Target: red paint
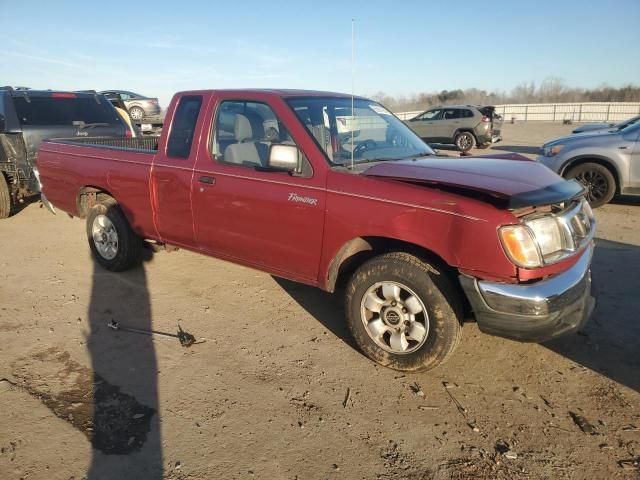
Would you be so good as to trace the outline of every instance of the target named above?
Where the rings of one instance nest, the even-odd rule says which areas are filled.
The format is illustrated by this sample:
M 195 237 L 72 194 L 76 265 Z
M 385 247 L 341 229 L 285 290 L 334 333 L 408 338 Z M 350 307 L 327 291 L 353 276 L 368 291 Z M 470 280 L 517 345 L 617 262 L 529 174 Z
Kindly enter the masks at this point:
M 398 181 L 399 178 L 469 187 L 508 196 L 557 182 L 559 178 L 536 163 L 459 159 L 404 161 L 379 164 L 358 175 L 331 169 L 319 148 L 282 99 L 291 96 L 327 95 L 321 92 L 255 90 L 195 91 L 178 93 L 172 101 L 156 154 L 44 142 L 40 148 L 38 161 L 44 194 L 58 208 L 77 216 L 78 195 L 82 188 L 89 186 L 106 190 L 119 202 L 136 232 L 142 236 L 250 266 L 305 283 L 328 289 L 329 266 L 340 248 L 356 237 L 384 237 L 405 241 L 429 250 L 460 271 L 481 278 L 511 282 L 518 282 L 519 271 L 504 254 L 496 232 L 499 226 L 518 222 L 511 213 L 479 200 L 421 185 Z M 216 163 L 209 149 L 211 127 L 218 103 L 226 99 L 241 99 L 268 103 L 312 164 L 312 178 L 301 178 L 278 172 L 261 172 L 240 166 Z M 169 158 L 165 153 L 167 140 L 177 102 L 184 95 L 201 95 L 203 99 L 190 157 L 186 159 Z M 568 261 L 548 269 L 529 270 L 520 276 L 520 280 L 542 277 L 569 267 Z M 291 193 L 318 200 L 314 205 L 288 201 Z M 214 177 L 214 184 L 200 182 L 200 177 Z

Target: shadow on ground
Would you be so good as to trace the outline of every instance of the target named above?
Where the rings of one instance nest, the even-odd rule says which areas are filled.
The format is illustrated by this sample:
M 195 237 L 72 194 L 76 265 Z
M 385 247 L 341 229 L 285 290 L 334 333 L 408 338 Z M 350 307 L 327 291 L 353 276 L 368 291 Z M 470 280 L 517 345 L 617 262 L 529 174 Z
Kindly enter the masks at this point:
M 336 336 L 346 344 L 358 350 L 352 338 L 346 323 L 343 302 L 344 294 L 341 290 L 333 294 L 323 291 L 317 288 L 294 282 L 273 276 L 274 281 L 298 303 L 303 308 Z
M 496 151 L 503 151 L 515 153 L 536 155 L 540 154 L 540 146 L 530 146 L 512 145 L 494 144 L 491 148 L 491 150 Z
M 163 472 L 162 449 L 160 435 L 160 423 L 158 413 L 157 362 L 152 336 L 110 329 L 107 324 L 113 320 L 120 325 L 145 330 L 152 329 L 151 307 L 144 266 L 122 273 L 110 273 L 94 263 L 92 291 L 89 309 L 89 320 L 91 332 L 87 343 L 94 377 L 93 392 L 93 416 L 91 440 L 93 451 L 87 480 L 96 480 L 120 478 L 161 479 Z
M 564 337 L 545 344 L 546 347 L 565 357 L 636 391 L 640 391 L 640 273 L 636 270 L 640 263 L 640 247 L 622 243 L 598 239 L 592 266 L 593 277 L 598 303 L 597 308 L 591 321 L 580 334 Z

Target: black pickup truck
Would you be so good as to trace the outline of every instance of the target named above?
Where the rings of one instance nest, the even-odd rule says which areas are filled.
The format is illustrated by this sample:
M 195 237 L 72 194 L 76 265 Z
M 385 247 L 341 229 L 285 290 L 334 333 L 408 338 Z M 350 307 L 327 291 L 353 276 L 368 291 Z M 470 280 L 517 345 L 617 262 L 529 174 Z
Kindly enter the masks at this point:
M 44 139 L 94 136 L 107 137 L 126 137 L 132 135 L 128 127 L 111 104 L 105 97 L 94 92 L 66 92 L 46 90 L 15 89 L 11 87 L 0 87 L 0 219 L 8 217 L 17 204 L 32 196 L 39 194 L 40 188 L 35 160 L 38 147 Z

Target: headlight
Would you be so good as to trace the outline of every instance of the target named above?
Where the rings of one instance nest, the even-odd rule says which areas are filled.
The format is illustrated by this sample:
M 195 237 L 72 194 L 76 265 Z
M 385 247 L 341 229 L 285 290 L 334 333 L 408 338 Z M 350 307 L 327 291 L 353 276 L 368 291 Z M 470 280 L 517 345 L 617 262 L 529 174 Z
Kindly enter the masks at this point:
M 564 147 L 564 145 L 560 144 L 555 144 L 557 145 L 544 146 L 543 149 L 543 156 L 548 157 L 552 157 L 558 154 Z
M 593 234 L 594 218 L 591 209 L 586 201 L 582 201 L 579 205 L 572 207 L 569 211 L 559 215 L 549 215 L 531 219 L 517 225 L 507 225 L 499 229 L 499 236 L 505 251 L 513 263 L 524 268 L 536 268 L 555 263 L 569 256 L 590 239 Z
M 511 225 L 502 227 L 499 231 L 499 235 L 505 251 L 513 263 L 519 266 L 527 268 L 533 268 L 541 265 L 541 259 L 539 251 L 534 240 L 532 231 L 524 225 Z

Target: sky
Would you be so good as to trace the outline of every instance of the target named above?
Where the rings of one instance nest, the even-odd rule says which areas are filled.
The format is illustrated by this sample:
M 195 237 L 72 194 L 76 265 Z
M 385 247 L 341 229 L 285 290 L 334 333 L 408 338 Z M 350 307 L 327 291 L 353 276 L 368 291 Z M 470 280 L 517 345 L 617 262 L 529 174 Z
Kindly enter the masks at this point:
M 377 1 L 252 1 L 117 1 L 101 2 L 0 0 L 3 40 L 0 49 L 0 84 L 69 90 L 82 89 L 123 89 L 157 97 L 165 107 L 175 91 L 191 89 L 222 88 L 300 88 L 350 92 L 353 84 L 356 95 L 371 95 L 377 92 L 398 95 L 473 87 L 493 91 L 508 91 L 521 82 L 541 82 L 547 77 L 558 77 L 571 87 L 619 86 L 640 83 L 640 0 L 575 1 L 565 0 L 527 2 L 515 1 Z M 351 61 L 351 19 L 355 26 L 355 63 Z

